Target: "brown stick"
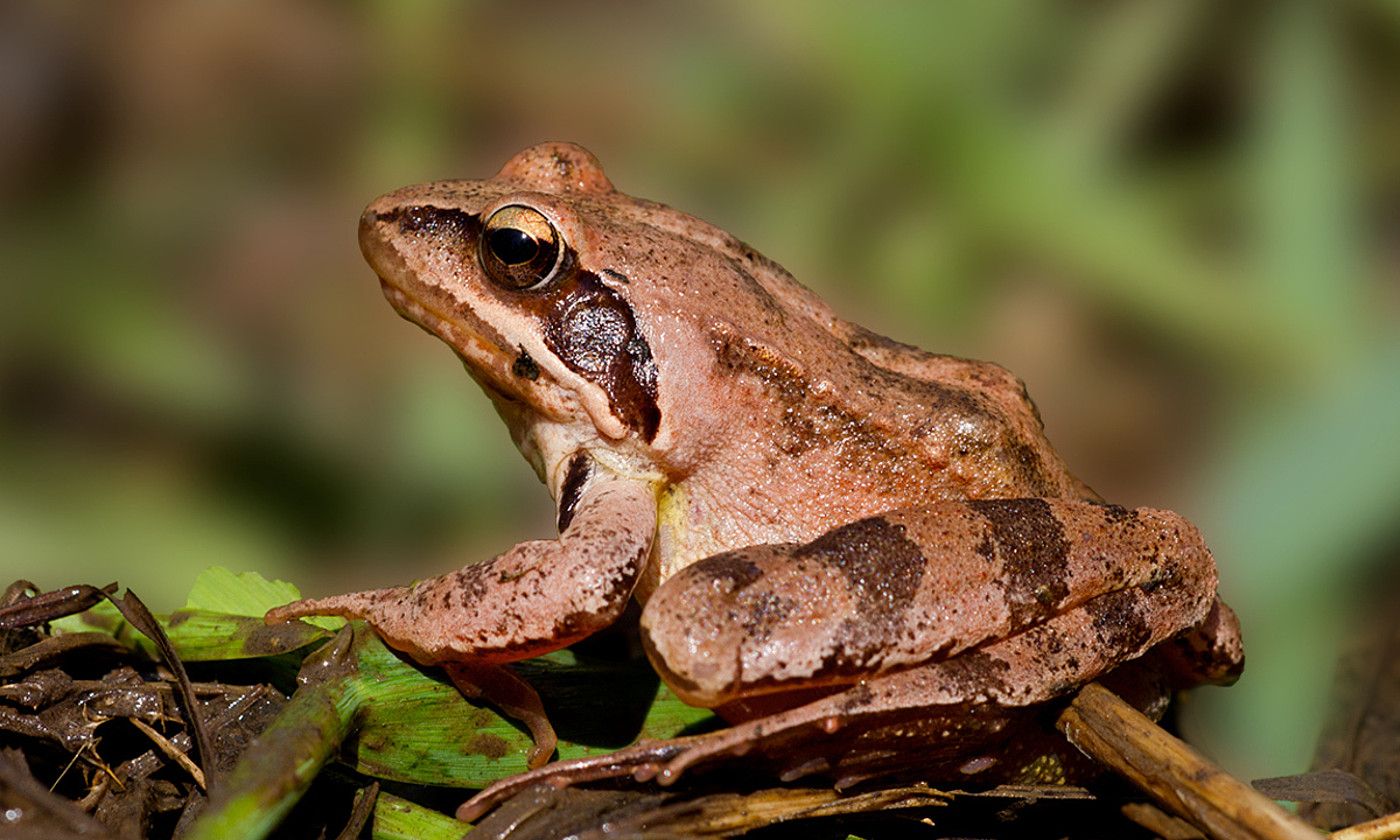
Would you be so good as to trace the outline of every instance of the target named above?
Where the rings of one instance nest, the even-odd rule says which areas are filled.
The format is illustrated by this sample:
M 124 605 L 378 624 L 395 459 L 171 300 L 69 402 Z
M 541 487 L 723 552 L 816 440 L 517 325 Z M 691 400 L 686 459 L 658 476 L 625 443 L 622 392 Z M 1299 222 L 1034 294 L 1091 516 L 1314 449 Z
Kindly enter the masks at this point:
M 1391 840 L 1400 836 L 1400 813 L 1394 813 L 1376 819 L 1337 830 L 1328 836 L 1329 840 Z
M 148 724 L 136 717 L 129 717 L 128 722 L 147 735 L 158 748 L 191 776 L 202 791 L 207 789 L 206 781 L 203 772 L 180 747 L 164 736 Z
M 1244 783 L 1226 773 L 1106 689 L 1093 682 L 1084 687 L 1059 718 L 1057 726 L 1077 748 L 1131 780 L 1159 803 L 1213 837 L 1223 840 L 1318 840 L 1320 834 Z

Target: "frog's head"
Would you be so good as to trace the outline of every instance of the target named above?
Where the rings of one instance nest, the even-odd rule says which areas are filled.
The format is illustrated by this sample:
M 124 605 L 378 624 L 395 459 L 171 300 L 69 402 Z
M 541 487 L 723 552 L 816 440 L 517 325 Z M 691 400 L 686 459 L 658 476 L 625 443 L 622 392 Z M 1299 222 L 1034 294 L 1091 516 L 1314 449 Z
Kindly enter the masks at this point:
M 397 311 L 450 344 L 491 394 L 517 433 L 527 420 L 539 418 L 599 437 L 609 449 L 632 443 L 651 460 L 705 447 L 703 428 L 734 422 L 736 407 L 715 391 L 713 326 L 722 320 L 752 335 L 754 319 L 781 333 L 784 313 L 754 277 L 770 267 L 754 253 L 723 232 L 685 214 L 617 192 L 592 154 L 572 144 L 548 143 L 519 152 L 490 180 L 437 182 L 398 190 L 371 203 L 361 219 L 360 244 Z
M 375 200 L 360 221 L 360 246 L 397 311 L 448 343 L 509 415 L 522 409 L 556 422 L 587 421 L 612 441 L 635 435 L 648 442 L 656 436 L 659 423 L 655 365 L 651 349 L 624 297 L 612 288 L 612 281 L 581 266 L 576 243 L 582 238 L 576 220 L 558 198 L 611 194 L 612 188 L 595 159 L 581 147 L 550 143 L 518 155 L 493 179 L 485 181 L 444 181 L 402 189 Z

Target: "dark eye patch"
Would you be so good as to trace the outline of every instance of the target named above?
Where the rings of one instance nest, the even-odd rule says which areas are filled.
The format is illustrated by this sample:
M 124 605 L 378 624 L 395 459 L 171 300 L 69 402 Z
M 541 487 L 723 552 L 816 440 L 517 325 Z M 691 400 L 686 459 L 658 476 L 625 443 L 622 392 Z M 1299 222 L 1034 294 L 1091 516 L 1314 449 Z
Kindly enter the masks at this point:
M 544 338 L 549 349 L 572 370 L 598 385 L 607 393 L 614 412 L 629 426 L 639 432 L 644 440 L 651 441 L 659 428 L 660 412 L 657 402 L 656 366 L 648 343 L 638 327 L 631 309 L 621 296 L 607 287 L 591 272 L 576 270 L 571 272 L 549 310 L 540 313 L 546 320 Z

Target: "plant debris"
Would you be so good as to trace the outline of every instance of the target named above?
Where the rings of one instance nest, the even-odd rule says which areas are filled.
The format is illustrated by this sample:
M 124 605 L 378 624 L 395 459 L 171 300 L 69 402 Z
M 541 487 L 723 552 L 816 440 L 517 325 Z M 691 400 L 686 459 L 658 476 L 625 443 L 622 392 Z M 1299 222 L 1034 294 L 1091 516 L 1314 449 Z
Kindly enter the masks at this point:
M 7 625 L 0 649 L 0 747 L 8 748 L 0 785 L 4 790 L 6 828 L 46 837 L 92 833 L 130 837 L 166 836 L 203 806 L 207 772 L 231 769 L 252 738 L 278 713 L 286 697 L 268 683 L 192 682 L 159 623 L 132 592 L 113 599 L 114 587 L 77 586 L 26 596 L 37 588 L 23 582 L 9 588 L 1 617 Z M 162 662 L 152 661 L 107 634 L 96 632 L 49 635 L 43 624 L 88 608 L 107 597 L 129 621 L 167 652 Z M 204 721 L 210 734 L 202 735 L 195 721 Z

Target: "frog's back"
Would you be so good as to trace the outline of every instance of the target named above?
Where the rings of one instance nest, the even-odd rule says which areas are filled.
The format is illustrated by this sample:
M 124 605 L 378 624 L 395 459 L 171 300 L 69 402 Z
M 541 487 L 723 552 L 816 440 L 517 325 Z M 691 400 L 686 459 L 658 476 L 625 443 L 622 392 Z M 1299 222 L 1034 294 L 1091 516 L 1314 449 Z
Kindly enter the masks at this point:
M 854 352 L 870 364 L 905 379 L 908 391 L 937 395 L 945 407 L 913 433 L 935 440 L 939 450 L 958 468 L 965 481 L 964 498 L 1001 498 L 1030 497 L 1098 500 L 1097 493 L 1073 476 L 1046 438 L 1041 417 L 1022 380 L 1007 369 L 994 363 L 932 353 L 884 337 L 849 322 L 837 321 L 832 330 Z
M 829 391 L 824 405 L 789 405 L 785 411 L 787 417 L 804 413 L 847 418 L 842 429 L 863 428 L 869 432 L 835 441 L 847 451 L 862 448 L 867 467 L 888 474 L 890 457 L 904 461 L 900 474 L 912 485 L 911 505 L 937 499 L 1031 497 L 1097 499 L 1097 494 L 1072 475 L 1045 437 L 1042 420 L 1022 381 L 1001 365 L 930 352 L 885 337 L 836 316 L 829 306 L 778 264 L 736 238 L 715 229 L 717 242 L 783 310 L 815 325 L 833 345 L 808 356 L 831 355 L 837 370 L 826 372 L 826 380 L 845 384 Z M 788 375 L 808 387 L 823 376 L 798 362 L 802 373 Z M 795 387 L 777 388 L 777 395 L 791 402 Z M 879 445 L 852 448 L 851 437 Z M 770 371 L 774 364 L 749 362 L 752 368 Z M 787 347 L 801 347 L 800 339 L 790 334 Z M 859 459 L 845 458 L 845 466 L 860 468 Z

